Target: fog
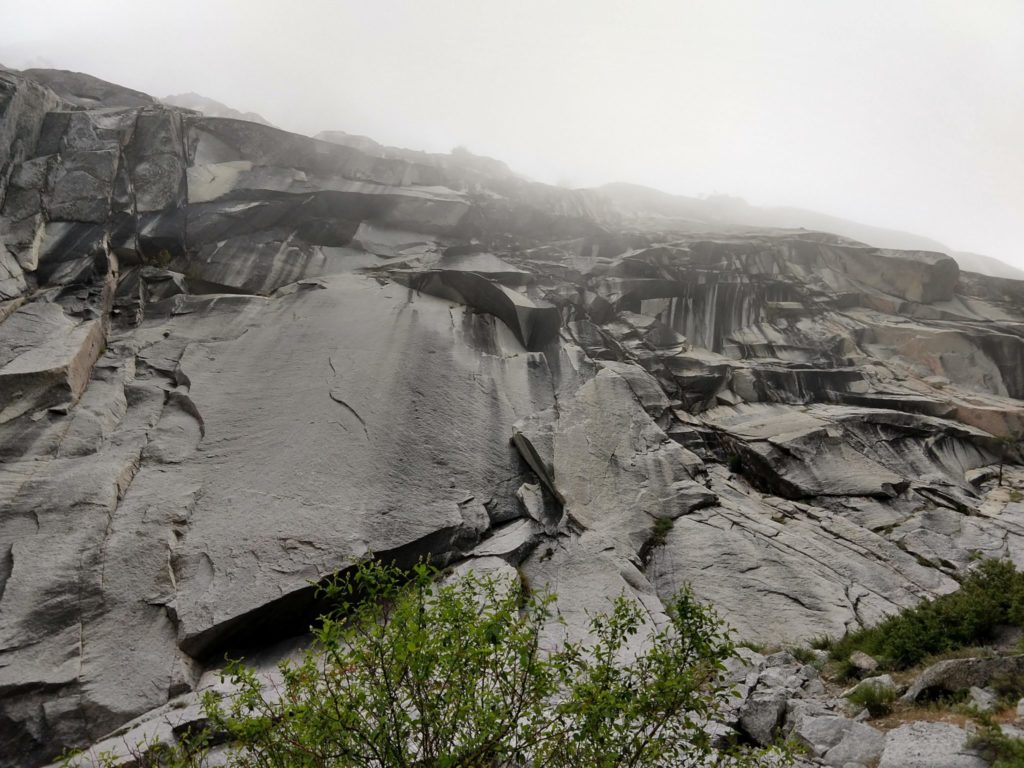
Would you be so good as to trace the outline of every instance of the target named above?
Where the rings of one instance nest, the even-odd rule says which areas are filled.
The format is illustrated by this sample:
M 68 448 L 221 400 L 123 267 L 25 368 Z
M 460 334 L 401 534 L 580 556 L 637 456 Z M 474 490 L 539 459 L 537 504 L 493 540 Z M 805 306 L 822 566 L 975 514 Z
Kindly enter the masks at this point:
M 536 180 L 582 187 L 624 180 L 686 195 L 731 194 L 760 205 L 794 205 L 932 237 L 958 250 L 978 251 L 1024 268 L 1024 3 L 1019 0 L 629 0 L 516 0 L 407 0 L 201 1 L 0 0 L 0 62 L 13 67 L 46 66 L 78 70 L 159 96 L 194 91 L 244 111 L 255 111 L 282 128 L 309 134 L 330 128 L 370 136 L 383 143 L 444 152 L 459 144 L 500 159 Z

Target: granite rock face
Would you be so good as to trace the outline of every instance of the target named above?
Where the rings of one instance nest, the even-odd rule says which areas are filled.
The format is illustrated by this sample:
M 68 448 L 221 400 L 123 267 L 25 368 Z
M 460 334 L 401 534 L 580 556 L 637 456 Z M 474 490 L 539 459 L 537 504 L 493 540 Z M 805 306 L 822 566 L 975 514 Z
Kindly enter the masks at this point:
M 348 135 L 312 139 L 247 121 L 200 115 L 76 73 L 0 71 L 0 766 L 40 766 L 66 748 L 95 742 L 137 717 L 144 724 L 205 686 L 226 652 L 265 649 L 304 633 L 317 614 L 315 582 L 371 554 L 407 563 L 429 554 L 436 562 L 513 572 L 559 593 L 562 618 L 550 633 L 582 633 L 591 614 L 622 593 L 639 602 L 653 627 L 665 621 L 663 600 L 687 581 L 749 640 L 794 641 L 867 623 L 957 586 L 953 577 L 981 555 L 1024 559 L 1024 505 L 1017 500 L 1024 473 L 1009 465 L 1004 488 L 993 481 L 1004 438 L 1024 430 L 1024 284 L 965 274 L 940 253 L 887 251 L 818 232 L 767 230 L 711 234 L 639 225 L 597 191 L 571 191 L 525 181 L 494 160 L 393 150 Z M 799 718 L 783 708 L 795 692 L 821 686 L 807 673 L 763 670 L 737 721 L 755 741 L 794 729 L 830 763 L 903 760 L 901 746 L 831 712 Z
M 879 768 L 985 768 L 989 763 L 967 746 L 968 737 L 964 730 L 953 724 L 918 722 L 901 726 L 890 733 L 886 739 L 885 748 L 878 763 Z

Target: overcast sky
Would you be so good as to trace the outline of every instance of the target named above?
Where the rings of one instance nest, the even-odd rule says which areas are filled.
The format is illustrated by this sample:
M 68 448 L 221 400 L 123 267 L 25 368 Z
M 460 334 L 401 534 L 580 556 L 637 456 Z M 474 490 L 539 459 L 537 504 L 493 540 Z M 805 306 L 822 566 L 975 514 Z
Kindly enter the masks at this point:
M 263 116 L 283 128 L 310 134 L 330 128 L 368 135 L 383 143 L 445 152 L 457 144 L 501 159 L 532 178 L 584 187 L 621 179 L 683 194 L 732 194 L 762 205 L 796 205 L 933 237 L 956 249 L 985 253 L 1024 268 L 1024 0 L 503 0 L 199 0 L 0 0 L 0 62 L 14 67 L 49 66 L 82 71 L 160 96 L 191 90 Z

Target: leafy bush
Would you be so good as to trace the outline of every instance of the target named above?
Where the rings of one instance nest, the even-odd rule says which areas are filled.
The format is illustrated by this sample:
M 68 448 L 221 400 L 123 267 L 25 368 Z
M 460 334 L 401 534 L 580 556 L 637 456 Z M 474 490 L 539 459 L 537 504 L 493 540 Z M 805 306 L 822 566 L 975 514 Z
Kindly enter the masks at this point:
M 878 625 L 849 633 L 831 645 L 830 652 L 833 658 L 840 661 L 847 659 L 854 650 L 861 650 L 876 658 L 887 669 L 903 669 L 914 665 L 930 656 L 992 641 L 997 626 L 1007 624 L 1021 626 L 1024 622 L 1024 574 L 1017 572 L 1010 561 L 990 559 L 979 563 L 978 567 L 964 578 L 958 591 L 931 600 L 886 619 Z
M 400 767 L 439 768 L 678 766 L 758 764 L 759 753 L 741 751 L 727 757 L 715 754 L 704 727 L 732 691 L 721 680 L 725 661 L 735 652 L 718 617 L 684 589 L 669 604 L 670 626 L 648 635 L 646 650 L 636 653 L 645 614 L 635 602 L 620 596 L 610 614 L 593 616 L 587 643 L 565 642 L 542 650 L 545 628 L 551 626 L 553 597 L 527 594 L 518 581 L 481 576 L 441 579 L 435 570 L 420 564 L 411 574 L 371 561 L 325 587 L 336 609 L 322 618 L 312 647 L 298 664 L 281 663 L 281 683 L 270 691 L 252 670 L 235 661 L 226 669 L 238 692 L 223 702 L 209 695 L 204 703 L 211 733 L 233 744 L 228 765 L 240 768 Z M 154 765 L 170 768 L 202 765 L 204 754 L 166 751 Z

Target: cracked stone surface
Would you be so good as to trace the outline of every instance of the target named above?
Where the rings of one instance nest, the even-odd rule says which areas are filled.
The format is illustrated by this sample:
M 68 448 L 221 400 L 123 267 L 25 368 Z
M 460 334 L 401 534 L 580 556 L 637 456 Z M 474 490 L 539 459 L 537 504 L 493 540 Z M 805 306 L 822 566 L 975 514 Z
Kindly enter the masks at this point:
M 842 632 L 955 588 L 955 577 L 982 555 L 1024 561 L 1024 472 L 1008 452 L 1002 487 L 995 481 L 1005 438 L 1024 428 L 1024 283 L 963 272 L 944 254 L 884 250 L 824 233 L 759 229 L 699 233 L 623 206 L 615 195 L 534 184 L 489 158 L 398 151 L 337 132 L 313 139 L 242 120 L 204 116 L 75 72 L 0 72 L 0 768 L 30 768 L 116 732 L 160 733 L 197 715 L 196 693 L 209 685 L 225 652 L 296 648 L 318 612 L 314 584 L 368 555 L 499 571 L 557 591 L 562 622 L 551 622 L 545 642 L 584 634 L 591 615 L 621 594 L 639 603 L 651 628 L 665 622 L 664 601 L 685 582 L 718 609 L 743 639 L 774 643 Z M 814 748 L 813 764 L 924 764 L 923 740 L 942 739 L 962 765 L 975 765 L 959 733 L 873 732 L 824 699 L 822 682 L 791 658 L 752 658 L 739 674 L 746 697 L 728 725 L 761 742 L 794 732 Z

